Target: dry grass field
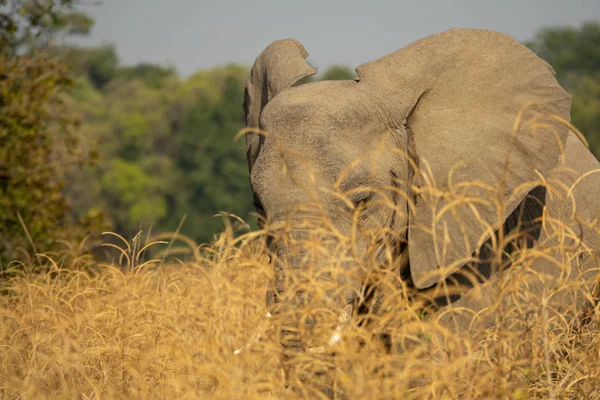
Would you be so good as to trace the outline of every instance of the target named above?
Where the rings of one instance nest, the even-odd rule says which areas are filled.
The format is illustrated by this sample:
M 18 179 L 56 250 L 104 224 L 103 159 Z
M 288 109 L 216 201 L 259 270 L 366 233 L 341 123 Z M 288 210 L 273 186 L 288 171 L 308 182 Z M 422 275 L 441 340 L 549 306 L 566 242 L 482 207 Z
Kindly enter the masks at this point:
M 39 256 L 4 286 L 0 302 L 0 391 L 3 399 L 61 398 L 66 399 L 138 398 L 143 399 L 222 399 L 321 398 L 324 388 L 331 387 L 336 398 L 360 399 L 421 398 L 442 399 L 523 398 L 588 399 L 600 397 L 600 343 L 598 309 L 593 304 L 578 310 L 570 303 L 558 310 L 553 301 L 561 292 L 574 290 L 585 295 L 580 282 L 567 281 L 544 292 L 543 296 L 529 296 L 518 278 L 526 275 L 527 254 L 523 253 L 500 284 L 505 295 L 513 299 L 512 303 L 493 301 L 487 311 L 496 323 L 482 328 L 472 327 L 469 332 L 453 332 L 437 324 L 437 317 L 424 317 L 400 280 L 381 269 L 377 275 L 386 296 L 369 324 L 352 322 L 340 326 L 341 339 L 322 352 L 311 348 L 293 360 L 295 373 L 286 378 L 282 367 L 278 317 L 266 317 L 265 290 L 273 273 L 259 232 L 239 234 L 228 228 L 211 247 L 189 247 L 189 261 L 179 263 L 143 257 L 149 250 L 138 243 L 122 243 L 124 269 L 109 265 L 89 265 L 89 259 L 62 255 Z M 302 310 L 321 321 L 311 337 L 324 338 L 335 330 L 336 316 L 332 310 Z M 378 333 L 385 331 L 392 339 L 394 351 L 381 344 Z M 35 263 L 46 266 L 47 273 L 33 275 L 26 272 Z M 320 286 L 308 273 L 305 281 L 316 294 Z M 68 259 L 71 265 L 58 265 L 58 260 Z
M 121 257 L 113 264 L 98 264 L 78 248 L 65 245 L 65 252 L 31 256 L 29 263 L 9 265 L 3 272 L 0 300 L 0 389 L 1 399 L 280 399 L 296 398 L 385 399 L 600 399 L 600 311 L 597 300 L 596 278 L 584 277 L 580 264 L 593 253 L 573 227 L 544 214 L 539 246 L 506 252 L 506 243 L 517 238 L 502 235 L 491 241 L 492 267 L 501 274 L 469 293 L 486 307 L 477 310 L 461 307 L 461 301 L 451 308 L 431 308 L 431 294 L 413 289 L 398 271 L 393 246 L 381 239 L 387 232 L 371 232 L 372 243 L 366 252 L 357 251 L 355 230 L 350 237 L 342 237 L 326 219 L 316 226 L 304 226 L 306 234 L 290 239 L 284 229 L 273 240 L 287 240 L 287 251 L 303 266 L 290 273 L 278 312 L 267 308 L 265 298 L 274 280 L 273 256 L 266 247 L 265 234 L 276 235 L 269 225 L 256 232 L 230 215 L 227 227 L 212 244 L 199 246 L 180 235 L 137 236 L 129 242 L 113 234 L 106 234 L 106 248 Z M 356 281 L 363 282 L 351 320 L 341 318 L 339 306 L 329 300 Z M 316 323 L 301 324 L 294 333 L 302 344 L 302 351 L 291 353 L 282 351 L 288 318 Z M 570 204 L 565 210 L 573 210 L 570 186 L 542 179 L 531 186 L 546 185 L 549 195 Z M 457 330 L 444 321 L 451 315 L 468 315 L 471 322 Z M 542 258 L 555 268 L 554 279 L 543 275 L 533 262 Z M 285 309 L 286 297 L 313 299 Z M 586 227 L 586 232 L 598 232 L 597 221 Z M 440 285 L 439 297 L 448 287 Z

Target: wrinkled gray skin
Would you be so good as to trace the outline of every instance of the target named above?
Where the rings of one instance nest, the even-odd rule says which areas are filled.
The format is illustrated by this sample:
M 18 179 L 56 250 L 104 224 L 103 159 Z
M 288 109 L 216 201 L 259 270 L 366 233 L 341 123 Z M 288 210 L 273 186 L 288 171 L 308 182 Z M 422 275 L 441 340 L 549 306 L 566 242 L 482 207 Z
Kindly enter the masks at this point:
M 456 275 L 486 239 L 501 227 L 508 231 L 515 228 L 517 211 L 529 219 L 541 216 L 542 207 L 567 221 L 591 249 L 599 248 L 597 232 L 585 224 L 592 222 L 600 205 L 600 179 L 598 174 L 591 173 L 575 187 L 576 213 L 571 217 L 572 206 L 566 201 L 566 212 L 561 215 L 564 199 L 547 195 L 542 187 L 532 191 L 533 201 L 526 198 L 533 185 L 510 196 L 521 184 L 540 178 L 559 179 L 571 185 L 580 174 L 599 168 L 599 163 L 576 135 L 563 124 L 549 120 L 555 132 L 546 131 L 533 137 L 524 125 L 513 134 L 515 119 L 526 103 L 533 102 L 536 110 L 570 120 L 570 97 L 555 80 L 552 68 L 525 47 L 506 35 L 486 30 L 454 29 L 420 40 L 386 56 L 358 67 L 356 80 L 319 82 L 297 85 L 298 81 L 317 72 L 304 61 L 308 54 L 298 41 L 289 39 L 273 42 L 257 58 L 247 82 L 244 107 L 247 127 L 266 131 L 266 135 L 251 133 L 246 136 L 250 180 L 258 210 L 273 225 L 286 220 L 299 204 L 320 203 L 339 231 L 350 235 L 353 210 L 323 188 L 333 188 L 341 173 L 352 161 L 360 157 L 368 161 L 360 164 L 342 180 L 340 188 L 344 191 L 370 186 L 388 196 L 402 212 L 394 212 L 359 194 L 350 195 L 350 199 L 356 204 L 369 200 L 361 220 L 365 226 L 386 227 L 397 234 L 398 257 L 407 260 L 405 276 L 418 289 L 428 288 Z M 441 190 L 451 190 L 448 175 L 452 169 L 452 184 L 476 181 L 500 190 L 499 197 L 505 200 L 504 214 L 499 217 L 495 207 L 484 204 L 458 205 L 434 225 L 439 238 L 447 228 L 447 252 L 431 233 L 432 209 L 440 210 L 448 200 L 435 201 L 425 192 L 416 197 L 415 192 L 433 182 Z M 485 296 L 464 295 L 454 303 L 476 311 L 488 305 L 494 297 L 495 276 L 484 264 L 479 270 L 486 282 L 480 287 Z M 551 234 L 537 228 L 530 235 L 529 246 L 552 243 Z M 445 322 L 457 329 L 466 329 L 470 320 L 447 317 Z M 551 264 L 540 260 L 533 268 L 549 274 L 556 273 Z M 584 269 L 596 266 L 590 254 L 582 256 Z M 472 188 L 467 193 L 475 198 L 489 196 L 481 189 Z M 286 249 L 275 242 L 273 251 L 285 259 Z M 406 196 L 393 195 L 389 187 L 404 187 Z M 277 289 L 281 291 L 286 269 L 278 274 Z M 309 207 L 302 216 L 308 219 L 317 207 Z M 364 248 L 368 239 L 359 236 L 356 241 Z M 343 299 L 350 303 L 354 295 L 349 292 Z M 415 161 L 413 166 L 403 154 Z

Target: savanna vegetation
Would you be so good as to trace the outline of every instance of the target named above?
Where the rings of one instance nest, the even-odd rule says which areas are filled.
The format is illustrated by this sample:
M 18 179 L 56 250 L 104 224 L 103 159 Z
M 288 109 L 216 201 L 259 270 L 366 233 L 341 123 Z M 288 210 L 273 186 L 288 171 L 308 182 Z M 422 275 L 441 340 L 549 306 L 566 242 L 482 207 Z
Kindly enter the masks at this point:
M 566 283 L 540 299 L 529 296 L 516 275 L 508 275 L 503 288 L 517 299 L 510 307 L 498 301 L 487 311 L 498 323 L 465 336 L 444 330 L 433 320 L 423 319 L 422 303 L 410 299 L 399 278 L 378 270 L 372 279 L 390 287 L 394 301 L 381 305 L 387 317 L 345 326 L 333 359 L 318 350 L 296 360 L 294 379 L 282 373 L 278 321 L 266 316 L 265 291 L 273 275 L 261 231 L 256 232 L 243 144 L 232 139 L 244 125 L 243 90 L 249 67 L 235 64 L 197 72 L 184 79 L 170 66 L 148 64 L 122 65 L 112 44 L 93 48 L 75 47 L 57 39 L 88 33 L 94 23 L 69 0 L 0 0 L 0 285 L 0 392 L 3 398 L 287 398 L 297 395 L 317 399 L 327 387 L 348 398 L 600 398 L 599 308 L 588 307 L 583 315 L 573 307 L 556 309 L 552 296 L 567 289 L 588 296 L 578 282 Z M 559 81 L 573 96 L 572 123 L 582 131 L 595 155 L 600 157 L 600 23 L 590 22 L 578 27 L 547 27 L 525 44 L 555 67 Z M 319 337 L 330 336 L 338 315 L 330 310 L 306 310 L 307 315 L 320 315 Z M 333 66 L 316 79 L 349 79 L 355 74 L 345 66 Z M 384 331 L 404 350 L 396 355 L 388 352 L 377 334 Z M 513 261 L 527 270 L 526 251 Z M 319 291 L 319 287 L 309 275 L 305 285 Z M 214 218 L 220 211 L 241 217 L 249 226 L 226 214 Z

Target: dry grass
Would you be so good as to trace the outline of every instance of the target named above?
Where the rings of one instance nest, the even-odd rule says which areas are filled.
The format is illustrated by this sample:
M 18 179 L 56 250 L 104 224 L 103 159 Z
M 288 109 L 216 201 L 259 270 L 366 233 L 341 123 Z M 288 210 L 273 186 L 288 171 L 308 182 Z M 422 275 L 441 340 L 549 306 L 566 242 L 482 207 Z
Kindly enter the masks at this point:
M 275 277 L 265 244 L 265 233 L 273 234 L 273 229 L 242 233 L 230 226 L 209 246 L 198 246 L 179 236 L 166 261 L 160 254 L 146 261 L 154 242 L 171 240 L 168 234 L 140 243 L 139 235 L 132 244 L 121 243 L 123 269 L 112 265 L 90 265 L 89 259 L 59 255 L 37 256 L 5 283 L 0 301 L 0 390 L 3 399 L 31 398 L 98 399 L 104 398 L 177 399 L 213 398 L 218 399 L 320 398 L 327 395 L 350 399 L 413 399 L 553 398 L 592 399 L 600 397 L 600 312 L 589 280 L 580 273 L 582 254 L 591 252 L 571 228 L 559 220 L 544 219 L 545 245 L 513 252 L 508 259 L 510 268 L 470 294 L 486 304 L 470 325 L 455 331 L 442 322 L 450 313 L 469 314 L 469 309 L 453 308 L 427 314 L 426 303 L 430 294 L 417 293 L 398 273 L 392 244 L 381 240 L 391 232 L 370 232 L 371 244 L 365 252 L 356 247 L 356 231 L 345 237 L 325 218 L 288 243 L 288 253 L 305 266 L 288 275 L 286 296 L 298 300 L 298 292 L 312 300 L 267 317 L 265 294 Z M 317 324 L 301 324 L 295 333 L 305 347 L 289 359 L 282 358 L 281 327 L 290 319 L 314 320 Z M 345 289 L 356 290 L 355 282 L 362 282 L 357 296 L 364 304 L 361 313 L 355 312 L 350 322 L 339 321 L 340 306 L 332 300 Z M 559 271 L 552 280 L 542 275 L 533 260 L 549 258 Z M 570 187 L 541 180 L 551 194 L 569 200 Z M 501 236 L 492 244 L 501 264 L 506 242 L 515 238 Z M 328 341 L 336 329 L 341 338 L 337 343 Z M 28 273 L 35 265 L 37 271 L 42 264 L 47 273 Z M 187 253 L 186 261 L 179 262 L 172 256 Z M 369 298 L 365 283 L 377 294 Z M 284 229 L 276 240 L 288 240 Z
M 559 290 L 578 284 L 571 281 L 533 298 L 518 285 L 524 271 L 516 266 L 503 283 L 504 293 L 516 296 L 511 308 L 504 302 L 494 302 L 490 310 L 496 322 L 492 327 L 471 330 L 470 334 L 452 332 L 438 325 L 435 318 L 421 318 L 417 302 L 409 302 L 400 279 L 379 268 L 379 285 L 387 287 L 387 295 L 370 324 L 349 323 L 342 328 L 342 340 L 330 350 L 336 356 L 307 352 L 300 354 L 294 362 L 298 379 L 286 384 L 280 360 L 279 319 L 265 317 L 265 289 L 273 274 L 258 232 L 235 237 L 231 229 L 223 233 L 212 247 L 198 250 L 192 260 L 179 264 L 161 264 L 161 259 L 145 261 L 132 257 L 126 272 L 113 266 L 99 266 L 95 275 L 78 271 L 75 265 L 60 269 L 45 257 L 37 260 L 49 266 L 48 274 L 22 274 L 11 280 L 0 300 L 0 388 L 3 398 L 167 398 L 171 399 L 202 398 L 318 398 L 320 390 L 332 383 L 337 396 L 345 395 L 348 399 L 431 398 L 442 399 L 519 398 L 598 398 L 600 383 L 598 309 L 588 308 L 588 320 L 582 324 L 581 311 L 569 306 L 556 313 L 551 300 Z M 331 310 L 306 308 L 302 311 L 322 321 L 311 337 L 324 338 L 333 332 L 337 315 Z M 375 333 L 387 331 L 398 350 L 388 352 Z M 323 286 L 308 274 L 304 290 L 323 291 Z M 233 353 L 243 347 L 241 354 Z

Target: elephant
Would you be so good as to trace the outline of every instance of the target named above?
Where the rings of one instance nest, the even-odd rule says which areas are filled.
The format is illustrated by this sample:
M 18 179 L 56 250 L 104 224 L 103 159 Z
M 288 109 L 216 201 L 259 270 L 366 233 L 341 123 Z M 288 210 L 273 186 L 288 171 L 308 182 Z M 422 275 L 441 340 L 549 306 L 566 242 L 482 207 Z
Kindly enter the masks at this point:
M 318 72 L 305 61 L 309 53 L 295 38 L 274 41 L 256 58 L 245 86 L 243 106 L 246 120 L 246 153 L 254 204 L 266 227 L 287 226 L 293 238 L 300 238 L 307 233 L 298 225 L 327 216 L 335 231 L 353 237 L 359 253 L 366 251 L 370 239 L 356 225 L 382 228 L 388 233 L 397 273 L 417 291 L 430 289 L 451 282 L 458 291 L 439 303 L 438 311 L 454 306 L 472 310 L 471 316 L 446 314 L 439 319 L 457 331 L 469 329 L 473 313 L 488 306 L 497 294 L 499 271 L 485 255 L 490 243 L 511 234 L 525 239 L 505 245 L 504 254 L 526 247 L 540 250 L 545 256 L 532 261 L 532 269 L 553 278 L 560 274 L 555 260 L 565 256 L 563 248 L 568 244 L 579 260 L 574 276 L 584 275 L 591 288 L 596 272 L 596 250 L 600 248 L 596 219 L 600 204 L 599 163 L 570 122 L 571 97 L 557 81 L 550 65 L 510 36 L 489 30 L 455 28 L 423 38 L 376 60 L 357 66 L 354 80 L 308 82 L 304 79 Z M 267 305 L 295 307 L 300 303 L 316 301 L 298 294 L 294 299 L 285 299 L 286 281 L 300 267 L 298 255 L 288 254 L 288 244 L 267 238 L 275 261 L 276 276 L 267 296 Z M 351 277 L 346 281 L 334 280 L 329 294 L 341 311 L 352 309 L 364 283 Z M 542 217 L 559 219 L 569 226 L 570 237 L 562 240 L 550 224 L 542 222 Z M 282 341 L 284 348 L 297 351 L 304 346 L 298 338 Z M 288 321 L 289 328 L 314 322 L 296 319 Z M 377 200 L 386 199 L 393 207 L 378 206 Z M 343 267 L 352 272 L 355 264 L 345 262 Z M 532 288 L 540 293 L 544 289 L 534 281 Z M 345 199 L 335 193 L 340 191 L 349 194 Z

